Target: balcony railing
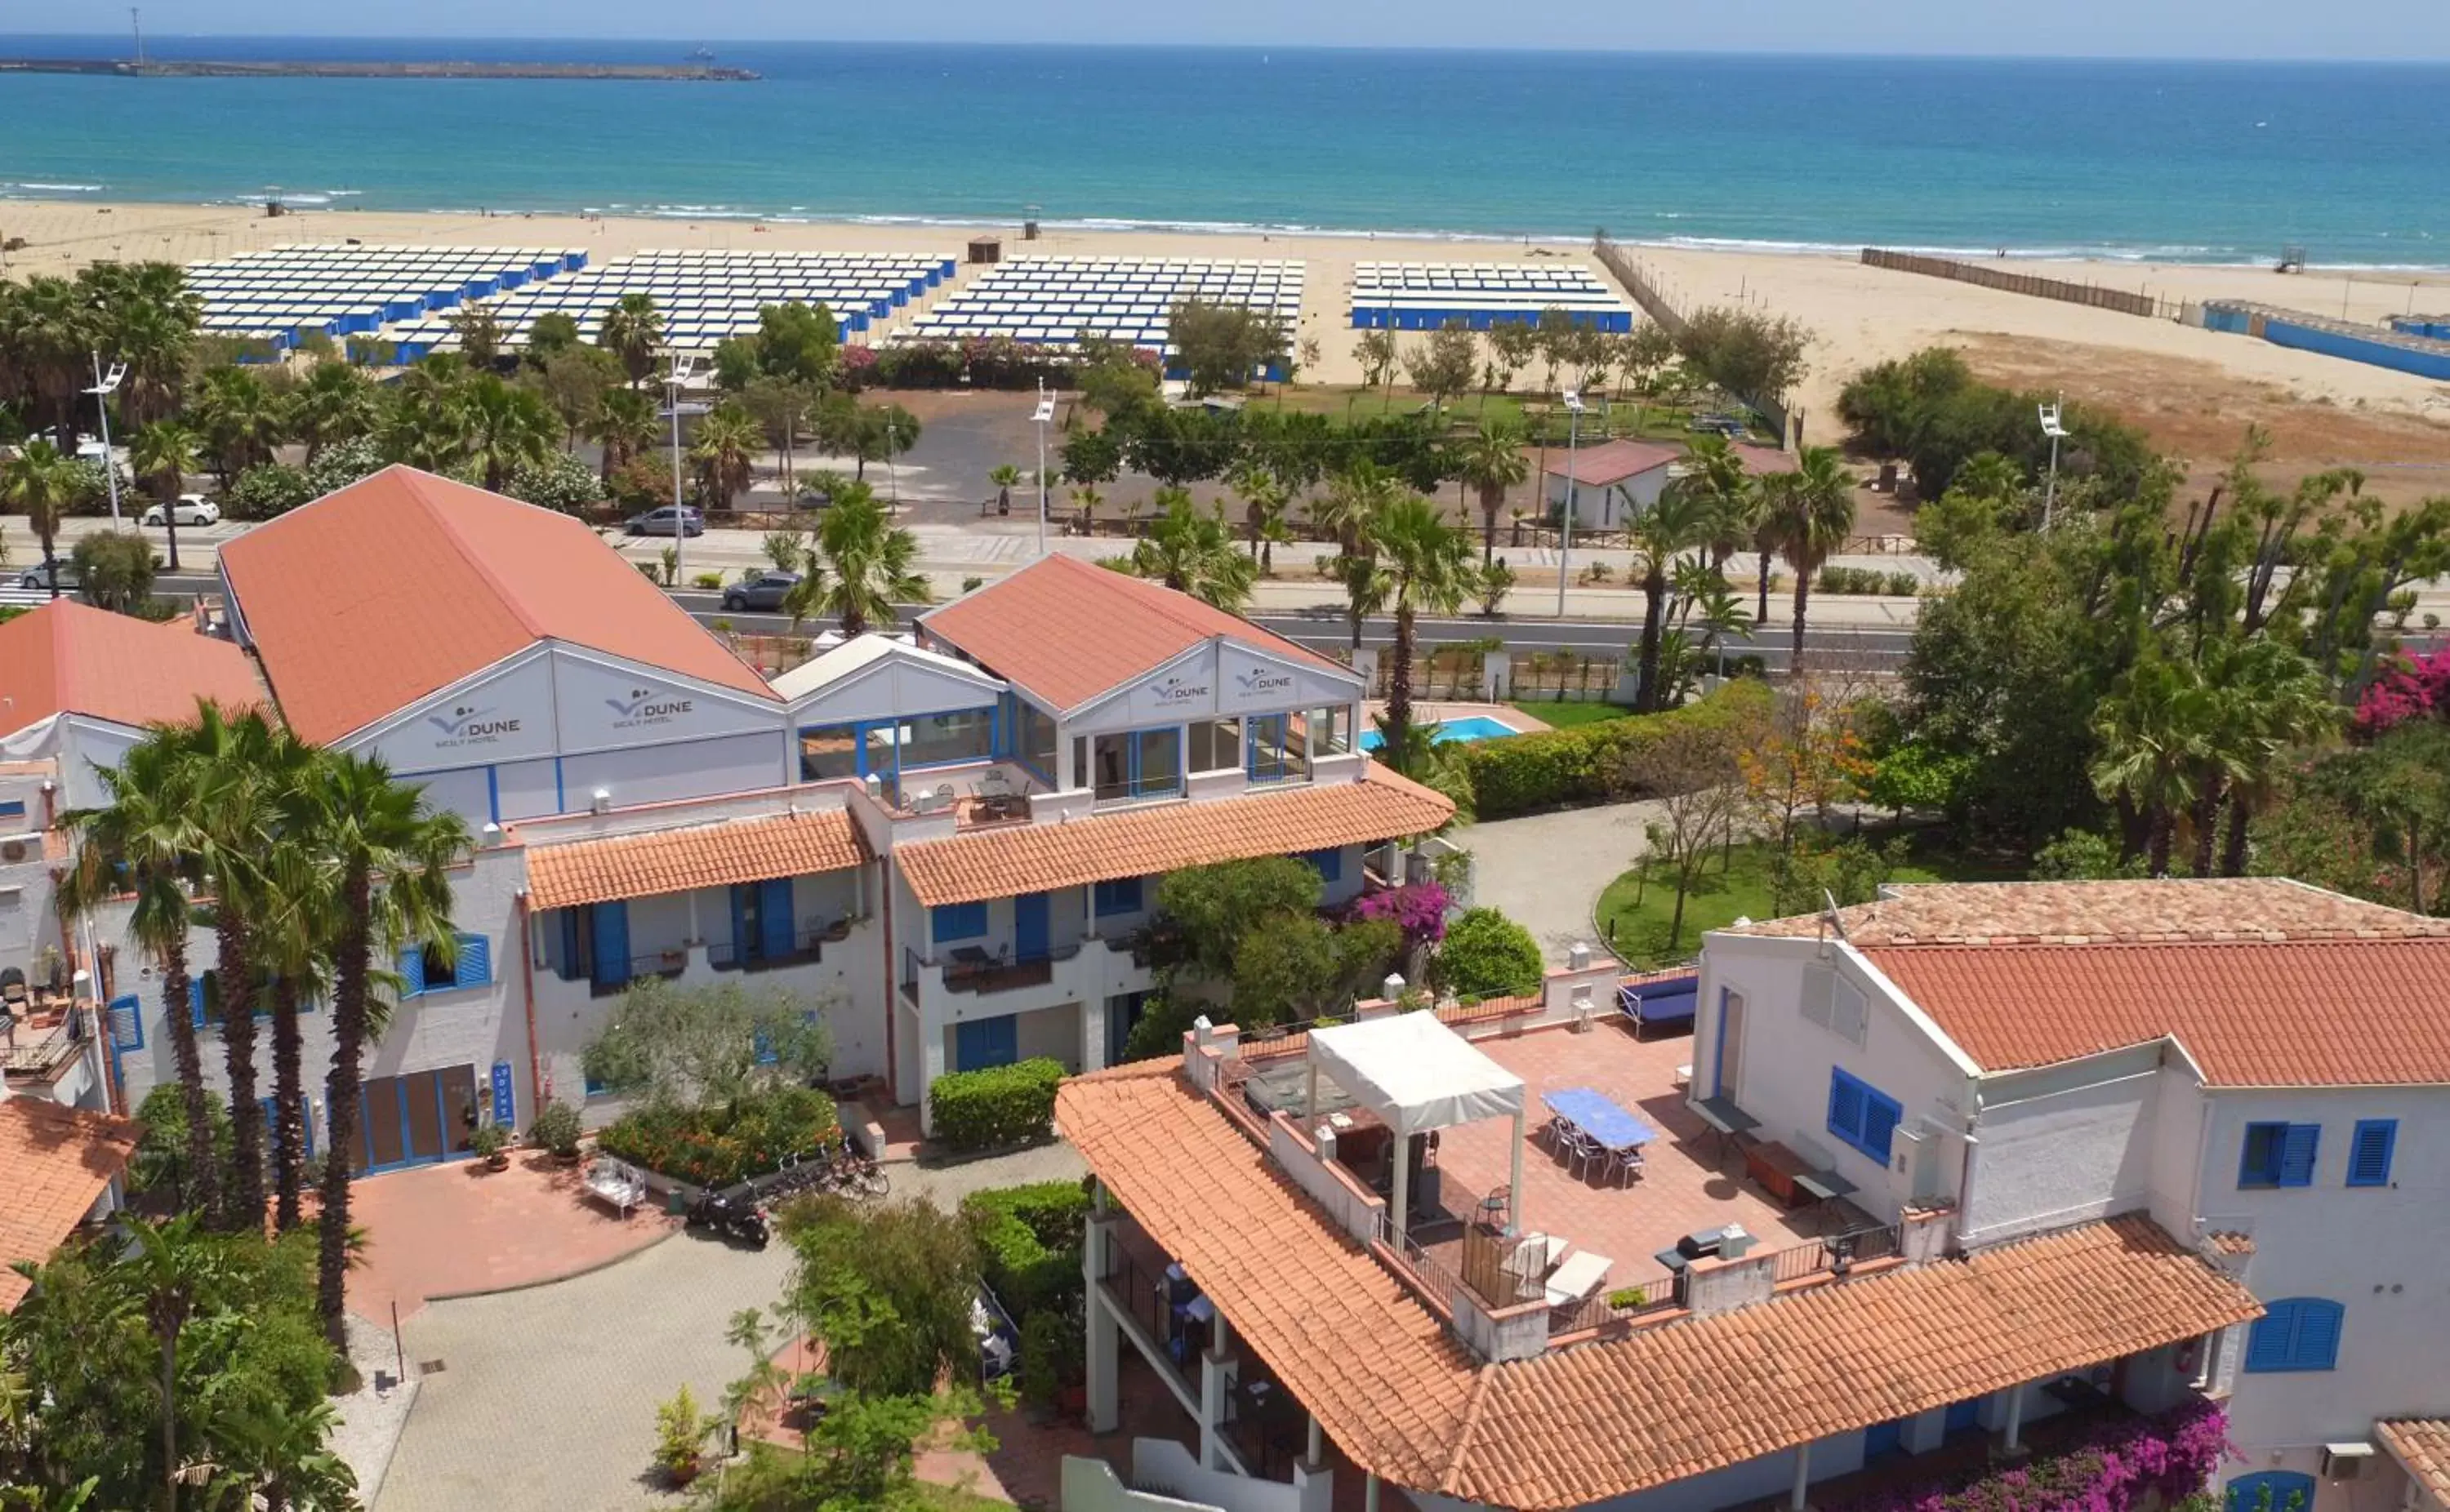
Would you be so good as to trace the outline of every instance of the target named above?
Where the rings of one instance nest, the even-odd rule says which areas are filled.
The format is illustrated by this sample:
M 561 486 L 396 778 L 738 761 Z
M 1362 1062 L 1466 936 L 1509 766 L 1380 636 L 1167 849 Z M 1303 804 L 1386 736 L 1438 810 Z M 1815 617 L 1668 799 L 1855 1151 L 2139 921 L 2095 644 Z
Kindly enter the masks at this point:
M 685 946 L 672 949 L 633 956 L 628 959 L 626 974 L 616 977 L 597 975 L 592 971 L 588 979 L 591 996 L 598 998 L 618 995 L 626 991 L 632 982 L 642 978 L 658 977 L 668 979 L 679 978 L 687 970 L 689 952 Z
M 1893 1258 L 1901 1251 L 1901 1231 L 1896 1226 L 1875 1226 L 1828 1236 L 1813 1243 L 1777 1251 L 1773 1258 L 1773 1285 L 1785 1285 L 1824 1274 L 1842 1279 L 1856 1265 Z
M 1055 963 L 1077 958 L 1081 946 L 1076 941 L 1027 959 L 1011 960 L 993 959 L 980 960 L 945 960 L 942 968 L 946 991 L 969 994 L 991 994 L 1048 985 L 1052 981 Z
M 709 946 L 709 963 L 718 971 L 742 970 L 751 973 L 797 965 L 816 963 L 822 960 L 824 943 L 846 939 L 847 925 L 846 921 L 817 926 L 795 935 L 787 953 L 768 954 L 758 947 L 744 953 L 736 941 L 722 941 Z

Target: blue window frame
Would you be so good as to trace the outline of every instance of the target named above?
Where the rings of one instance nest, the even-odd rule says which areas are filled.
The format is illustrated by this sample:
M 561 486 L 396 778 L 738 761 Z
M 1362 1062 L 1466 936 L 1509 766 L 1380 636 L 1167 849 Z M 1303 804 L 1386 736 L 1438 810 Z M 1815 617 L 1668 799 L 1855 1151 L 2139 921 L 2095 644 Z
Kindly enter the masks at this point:
M 1007 1015 L 994 1018 L 967 1020 L 956 1025 L 956 1070 L 970 1071 L 1014 1064 L 1018 1060 L 1017 1016 Z
M 1094 906 L 1096 915 L 1100 918 L 1139 912 L 1143 905 L 1143 878 L 1132 877 L 1096 882 L 1094 892 Z
M 2315 1497 L 2314 1477 L 2301 1472 L 2265 1471 L 2239 1476 L 2228 1483 L 2225 1494 L 2225 1512 L 2310 1512 Z
M 1312 866 L 1326 882 L 1340 882 L 1345 853 L 1339 846 L 1306 852 L 1298 858 Z
M 206 1028 L 208 1019 L 207 1003 L 207 979 L 213 973 L 208 971 L 192 975 L 189 979 L 189 1012 L 192 1028 L 201 1032 Z
M 2326 1299 L 2304 1297 L 2269 1301 L 2265 1314 L 2250 1328 L 2243 1367 L 2249 1373 L 2324 1371 L 2335 1369 L 2343 1316 L 2343 1306 Z
M 122 995 L 110 1000 L 106 1014 L 109 1037 L 114 1051 L 124 1054 L 141 1051 L 145 1048 L 143 1001 L 138 995 Z
M 27 804 L 21 800 L 0 802 L 0 820 L 22 820 L 28 815 Z
M 399 964 L 402 998 L 425 994 L 483 986 L 491 982 L 490 943 L 487 936 L 467 932 L 454 932 L 455 948 L 446 965 L 443 952 L 430 947 L 414 947 L 401 953 Z
M 1902 1115 L 1901 1104 L 1841 1069 L 1833 1067 L 1827 1123 L 1828 1131 L 1851 1147 L 1886 1167 L 1890 1157 L 1894 1132 Z
M 1000 708 L 993 706 L 913 714 L 887 719 L 800 727 L 802 781 L 876 777 L 897 787 L 903 771 L 987 761 L 998 755 L 1004 738 Z
M 2242 1189 L 2312 1186 L 2319 1147 L 2320 1125 L 2275 1122 L 2253 1122 L 2246 1125 L 2241 1158 L 2239 1185 Z
M 986 901 L 938 905 L 931 910 L 931 941 L 936 944 L 983 936 L 988 928 Z
M 2384 1187 L 2389 1185 L 2395 1146 L 2397 1123 L 2395 1119 L 2358 1120 L 2353 1130 L 2346 1182 L 2349 1187 Z
M 1299 773 L 1293 757 L 1298 750 L 1297 743 L 1289 751 L 1289 742 L 1293 740 L 1291 715 L 1279 713 L 1251 716 L 1246 723 L 1246 776 L 1253 783 L 1271 783 L 1284 781 Z

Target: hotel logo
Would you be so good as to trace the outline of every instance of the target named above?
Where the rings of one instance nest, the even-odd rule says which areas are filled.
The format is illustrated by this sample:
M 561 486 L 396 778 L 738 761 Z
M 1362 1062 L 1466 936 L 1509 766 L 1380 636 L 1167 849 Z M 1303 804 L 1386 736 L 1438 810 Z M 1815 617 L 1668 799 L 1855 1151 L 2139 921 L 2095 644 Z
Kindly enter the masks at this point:
M 519 717 L 500 718 L 495 707 L 457 705 L 446 713 L 427 715 L 427 721 L 441 733 L 436 744 L 438 748 L 456 748 L 473 745 L 489 744 L 505 736 L 518 733 L 523 726 Z
M 693 698 L 674 695 L 669 691 L 632 687 L 625 698 L 609 698 L 605 701 L 614 714 L 612 728 L 631 728 L 665 724 L 690 713 L 694 706 Z

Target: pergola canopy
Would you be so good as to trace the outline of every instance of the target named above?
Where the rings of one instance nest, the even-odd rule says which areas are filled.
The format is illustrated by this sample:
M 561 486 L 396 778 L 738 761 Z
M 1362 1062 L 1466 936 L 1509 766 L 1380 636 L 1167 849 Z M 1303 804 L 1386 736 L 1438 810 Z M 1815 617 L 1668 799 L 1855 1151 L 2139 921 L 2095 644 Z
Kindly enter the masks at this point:
M 1312 1031 L 1308 1040 L 1311 1062 L 1402 1136 L 1497 1117 L 1519 1117 L 1525 1109 L 1525 1083 L 1429 1012 L 1412 1012 Z

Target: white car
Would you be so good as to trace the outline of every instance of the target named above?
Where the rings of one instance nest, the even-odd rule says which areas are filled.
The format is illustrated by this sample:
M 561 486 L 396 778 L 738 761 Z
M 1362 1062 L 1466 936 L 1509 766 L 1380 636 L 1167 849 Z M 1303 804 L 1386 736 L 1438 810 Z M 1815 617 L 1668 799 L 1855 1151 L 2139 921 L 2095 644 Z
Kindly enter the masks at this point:
M 218 523 L 222 515 L 217 504 L 197 494 L 182 494 L 170 507 L 171 515 L 179 526 L 205 526 Z M 165 507 L 157 503 L 148 508 L 139 519 L 142 526 L 162 526 L 165 522 Z

